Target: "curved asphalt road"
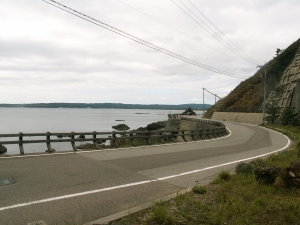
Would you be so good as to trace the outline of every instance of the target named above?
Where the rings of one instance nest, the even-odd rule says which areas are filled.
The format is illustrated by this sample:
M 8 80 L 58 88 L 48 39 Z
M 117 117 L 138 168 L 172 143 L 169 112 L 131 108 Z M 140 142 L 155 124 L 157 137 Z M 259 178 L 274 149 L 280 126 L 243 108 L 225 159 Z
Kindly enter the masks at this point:
M 15 184 L 0 186 L 0 224 L 11 225 L 20 225 L 43 220 L 47 225 L 54 224 L 63 224 L 67 221 L 82 224 L 146 203 L 150 202 L 193 186 L 196 180 L 205 185 L 220 170 L 233 169 L 238 161 L 283 150 L 288 147 L 290 142 L 284 135 L 256 126 L 232 123 L 225 123 L 232 133 L 228 136 L 218 139 L 166 145 L 96 151 L 61 154 L 53 154 L 34 156 L 8 157 L 0 157 L 0 178 L 13 178 Z

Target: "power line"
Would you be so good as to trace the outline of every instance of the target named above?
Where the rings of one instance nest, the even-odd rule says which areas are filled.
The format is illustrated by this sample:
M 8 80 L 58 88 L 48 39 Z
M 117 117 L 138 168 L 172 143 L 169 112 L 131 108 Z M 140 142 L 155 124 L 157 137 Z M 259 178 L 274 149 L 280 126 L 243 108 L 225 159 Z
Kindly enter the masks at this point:
M 214 24 L 198 9 L 195 5 L 190 2 L 190 0 L 186 0 L 204 17 L 204 18 L 219 31 L 225 38 L 229 41 L 237 48 L 246 56 L 253 61 L 256 65 L 260 63 L 257 62 L 253 59 L 240 48 L 232 41 Z
M 149 15 L 145 13 L 140 10 L 133 7 L 128 4 L 123 2 L 119 0 L 115 0 L 122 4 L 142 14 L 162 24 L 182 34 L 192 39 L 193 40 L 198 42 L 215 51 L 225 56 L 245 65 L 247 65 L 230 56 L 221 52 L 218 50 L 212 47 L 211 47 L 203 42 L 202 42 L 195 38 L 169 25 Z
M 215 32 L 203 21 L 191 10 L 180 0 L 179 1 L 182 5 L 188 9 L 194 16 L 208 27 L 213 33 L 212 33 L 203 26 L 196 20 L 187 12 L 172 0 L 173 3 L 178 7 L 192 19 L 200 26 L 211 35 L 218 41 L 231 51 L 249 63 L 256 65 L 256 63 L 254 63 L 250 60 L 246 58 L 246 57 L 242 55 L 235 49 L 230 45 L 221 37 Z
M 166 49 L 153 44 L 121 30 L 110 25 L 100 21 L 82 13 L 62 4 L 53 0 L 41 0 L 53 6 L 71 14 L 94 24 L 108 30 L 139 43 L 160 52 L 188 63 L 201 68 L 217 73 L 232 77 L 243 79 L 247 78 L 247 77 L 215 68 L 201 63 L 185 57 L 175 53 Z
M 204 22 L 193 12 L 180 0 L 179 1 L 182 5 L 188 9 L 194 16 L 208 27 L 214 33 L 212 33 L 201 24 L 195 19 L 187 12 L 181 7 L 172 0 L 171 0 L 174 4 L 186 14 L 200 26 L 214 38 L 222 44 L 231 51 L 233 52 L 241 58 L 250 63 L 254 65 L 258 65 L 252 61 L 248 59 L 244 56 L 242 55 L 235 49 L 230 45 L 221 37 L 215 32 Z

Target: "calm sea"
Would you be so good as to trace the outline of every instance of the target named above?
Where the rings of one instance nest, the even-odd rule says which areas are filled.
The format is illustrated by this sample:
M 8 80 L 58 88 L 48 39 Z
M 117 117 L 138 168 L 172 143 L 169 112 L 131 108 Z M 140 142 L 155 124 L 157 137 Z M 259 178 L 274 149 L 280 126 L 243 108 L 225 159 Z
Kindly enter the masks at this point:
M 140 127 L 144 127 L 150 123 L 165 120 L 167 120 L 169 113 L 182 113 L 182 110 L 155 110 L 133 109 L 97 109 L 85 108 L 81 109 L 61 108 L 0 108 L 0 134 L 10 134 L 22 132 L 24 133 L 53 132 L 89 132 L 96 131 L 98 132 L 113 131 L 112 126 L 124 123 L 130 127 L 130 129 L 136 129 Z M 24 144 L 25 153 L 44 152 L 46 149 L 46 144 Z M 54 143 L 50 145 L 58 151 L 61 150 L 72 150 L 70 143 Z M 5 145 L 8 149 L 7 154 L 18 154 L 19 150 L 18 145 Z M 0 140 L 6 140 L 8 139 L 0 138 Z M 199 110 L 197 114 L 202 113 Z M 125 120 L 123 121 L 115 121 L 117 120 Z

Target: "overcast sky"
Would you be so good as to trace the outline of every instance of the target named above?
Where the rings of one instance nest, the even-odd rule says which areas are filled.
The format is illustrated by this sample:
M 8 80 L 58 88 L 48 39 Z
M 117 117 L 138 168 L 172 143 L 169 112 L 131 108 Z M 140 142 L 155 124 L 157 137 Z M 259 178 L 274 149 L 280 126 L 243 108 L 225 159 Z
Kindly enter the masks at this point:
M 300 0 L 172 0 L 56 0 L 61 3 L 85 14 L 151 43 L 208 66 L 239 75 L 240 77 L 227 76 L 206 70 L 171 57 L 135 42 L 63 11 L 48 4 L 41 0 L 0 0 L 0 103 L 80 102 L 87 103 L 102 103 L 106 102 L 144 104 L 170 104 L 203 103 L 202 87 L 222 97 L 225 96 L 247 77 L 251 76 L 257 71 L 256 66 L 272 59 L 277 48 L 284 49 L 299 38 Z M 205 103 L 213 104 L 215 100 L 213 95 L 205 93 Z M 221 36 L 227 45 L 218 40 Z

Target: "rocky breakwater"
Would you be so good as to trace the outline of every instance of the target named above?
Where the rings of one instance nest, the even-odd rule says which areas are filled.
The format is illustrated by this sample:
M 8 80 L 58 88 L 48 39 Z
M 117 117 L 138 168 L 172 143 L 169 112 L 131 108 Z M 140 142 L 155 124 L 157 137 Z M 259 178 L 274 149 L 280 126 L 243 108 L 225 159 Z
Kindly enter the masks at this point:
M 163 129 L 166 125 L 166 121 L 159 121 L 147 125 L 146 127 L 139 127 L 139 128 L 135 130 L 131 130 L 136 134 L 134 135 L 141 137 L 139 138 L 135 138 L 134 140 L 137 145 L 146 144 L 144 138 L 140 138 L 145 135 L 146 135 L 145 132 L 148 131 L 155 131 L 155 130 L 159 131 Z M 131 146 L 132 144 L 129 139 L 120 139 L 116 141 L 116 143 L 119 147 Z M 123 124 L 120 124 L 116 126 L 113 126 L 113 128 L 119 131 L 125 131 L 130 129 L 127 125 Z M 110 141 L 110 146 L 114 146 L 115 144 L 113 141 Z M 122 134 L 123 137 L 127 135 L 128 134 Z M 158 140 L 154 140 L 155 143 Z
M 105 140 L 99 140 L 98 142 L 97 140 L 97 145 L 96 145 L 92 143 L 87 143 L 81 144 L 76 146 L 77 149 L 88 150 L 93 150 L 101 148 L 105 148 L 106 147 L 104 143 L 107 141 Z M 81 134 L 77 137 L 77 139 L 81 139 L 81 141 L 84 141 L 85 137 L 86 139 L 85 135 Z

